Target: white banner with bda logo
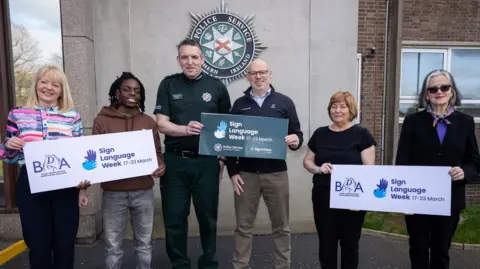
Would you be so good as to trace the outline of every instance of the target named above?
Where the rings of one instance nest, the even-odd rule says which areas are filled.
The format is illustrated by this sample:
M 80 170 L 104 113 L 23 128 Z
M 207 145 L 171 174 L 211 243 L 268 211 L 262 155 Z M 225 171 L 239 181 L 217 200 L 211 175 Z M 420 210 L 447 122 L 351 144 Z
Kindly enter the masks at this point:
M 88 180 L 92 184 L 152 174 L 158 165 L 152 130 L 137 131 L 89 136 L 32 142 L 28 143 L 24 146 L 25 164 L 27 169 L 31 193 L 35 193 L 78 186 L 82 180 Z
M 411 214 L 421 214 L 450 216 L 451 206 L 451 178 L 449 174 L 450 167 L 403 166 L 357 165 L 333 165 L 330 194 L 330 208 L 373 211 L 402 213 Z

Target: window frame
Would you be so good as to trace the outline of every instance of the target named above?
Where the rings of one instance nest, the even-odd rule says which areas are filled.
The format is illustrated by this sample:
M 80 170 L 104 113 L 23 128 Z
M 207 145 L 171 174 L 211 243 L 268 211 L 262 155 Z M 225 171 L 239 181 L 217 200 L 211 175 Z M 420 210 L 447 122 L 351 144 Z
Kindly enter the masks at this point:
M 0 112 L 0 133 L 3 139 L 6 134 L 6 125 L 8 113 L 15 103 L 15 94 L 13 68 L 13 62 L 10 25 L 9 6 L 9 1 L 0 1 L 0 34 L 1 38 L 0 47 L 0 100 L 1 105 Z M 4 196 L 5 201 L 5 205 L 0 207 L 0 214 L 7 214 L 18 213 L 16 202 L 15 188 L 19 170 L 17 165 L 3 163 Z
M 362 79 L 362 54 L 358 52 L 356 57 L 357 63 L 357 68 L 356 66 L 357 76 L 356 84 L 357 94 L 356 100 L 357 102 L 357 116 L 355 120 L 353 121 L 357 124 L 360 124 L 361 120 L 361 95 L 362 83 L 361 85 Z
M 424 53 L 443 53 L 444 55 L 443 69 L 450 71 L 451 69 L 452 50 L 459 50 L 463 49 L 476 50 L 480 51 L 480 46 L 408 46 L 404 45 L 402 48 L 401 53 L 402 54 L 400 66 L 400 82 L 402 74 L 401 70 L 403 69 L 403 52 Z M 405 95 L 403 96 L 399 88 L 399 104 L 413 104 L 418 97 Z M 468 99 L 462 99 L 462 104 L 480 104 L 480 99 L 474 99 L 476 100 Z M 475 123 L 480 123 L 480 117 L 474 117 Z M 399 123 L 403 123 L 404 117 L 399 116 Z

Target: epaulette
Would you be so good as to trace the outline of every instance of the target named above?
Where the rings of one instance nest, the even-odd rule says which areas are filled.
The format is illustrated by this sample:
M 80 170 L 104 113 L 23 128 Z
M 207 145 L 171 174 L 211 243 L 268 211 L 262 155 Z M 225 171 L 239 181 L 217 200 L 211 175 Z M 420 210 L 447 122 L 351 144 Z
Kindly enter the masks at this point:
M 203 73 L 204 76 L 215 81 L 217 81 L 221 83 L 223 83 L 222 80 L 209 74 L 205 73 Z
M 175 73 L 164 77 L 164 79 L 168 79 L 178 77 L 183 74 L 181 73 Z

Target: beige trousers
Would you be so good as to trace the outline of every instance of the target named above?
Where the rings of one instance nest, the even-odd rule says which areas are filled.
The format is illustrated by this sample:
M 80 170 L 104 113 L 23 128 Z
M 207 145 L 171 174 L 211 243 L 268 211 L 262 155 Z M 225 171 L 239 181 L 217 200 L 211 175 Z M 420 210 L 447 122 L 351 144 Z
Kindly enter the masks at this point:
M 239 172 L 244 182 L 243 191 L 240 196 L 234 193 L 234 200 L 237 225 L 234 234 L 235 249 L 232 264 L 234 269 L 248 269 L 252 248 L 252 230 L 255 220 L 261 195 L 267 207 L 271 223 L 272 233 L 275 246 L 273 253 L 275 261 L 275 269 L 289 269 L 291 261 L 291 243 L 289 221 L 289 189 L 288 172 L 283 172 L 263 174 Z

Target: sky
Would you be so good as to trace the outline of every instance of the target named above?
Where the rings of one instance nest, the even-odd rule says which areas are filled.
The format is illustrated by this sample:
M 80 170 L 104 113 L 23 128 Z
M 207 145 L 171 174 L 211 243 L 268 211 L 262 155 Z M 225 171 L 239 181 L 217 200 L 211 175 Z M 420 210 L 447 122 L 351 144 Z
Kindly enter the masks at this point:
M 61 48 L 62 44 L 61 35 L 61 30 L 60 9 L 59 0 L 8 0 L 10 9 L 10 18 L 12 23 L 23 25 L 38 42 L 39 48 L 45 61 L 49 59 L 52 53 L 56 52 L 61 54 Z

